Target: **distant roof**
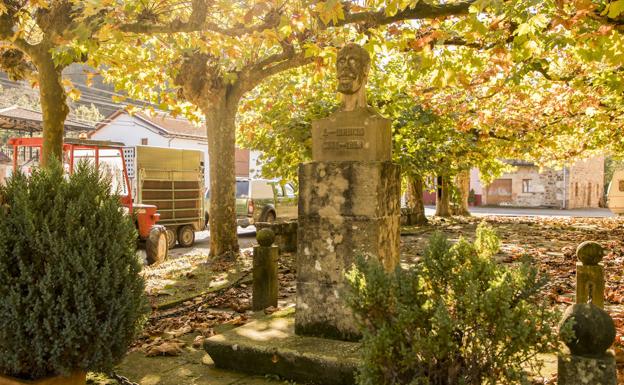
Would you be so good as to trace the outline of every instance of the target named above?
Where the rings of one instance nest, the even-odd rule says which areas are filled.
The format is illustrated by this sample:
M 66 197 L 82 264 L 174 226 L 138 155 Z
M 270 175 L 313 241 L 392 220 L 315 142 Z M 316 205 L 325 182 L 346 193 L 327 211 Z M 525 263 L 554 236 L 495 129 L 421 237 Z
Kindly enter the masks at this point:
M 528 161 L 516 159 L 504 159 L 503 162 L 504 163 L 514 166 L 535 166 L 535 163 Z
M 172 135 L 187 136 L 202 138 L 207 138 L 207 135 L 205 125 L 199 126 L 184 118 L 177 117 L 175 118 L 169 115 L 162 113 L 152 116 L 142 113 L 136 113 L 137 116 L 163 129 Z
M 43 127 L 43 117 L 41 112 L 17 106 L 12 106 L 5 108 L 0 108 L 0 129 L 15 130 L 42 131 Z M 69 131 L 91 131 L 94 127 L 90 125 L 70 119 L 65 119 L 65 129 Z
M 163 136 L 193 138 L 195 139 L 206 140 L 207 136 L 205 125 L 198 126 L 187 119 L 180 117 L 173 117 L 163 112 L 160 112 L 152 116 L 142 112 L 131 114 L 136 118 L 146 123 L 162 134 Z M 96 125 L 95 131 L 96 131 L 110 124 L 119 116 L 123 114 L 132 115 L 125 110 L 119 110 L 105 118 L 102 122 Z

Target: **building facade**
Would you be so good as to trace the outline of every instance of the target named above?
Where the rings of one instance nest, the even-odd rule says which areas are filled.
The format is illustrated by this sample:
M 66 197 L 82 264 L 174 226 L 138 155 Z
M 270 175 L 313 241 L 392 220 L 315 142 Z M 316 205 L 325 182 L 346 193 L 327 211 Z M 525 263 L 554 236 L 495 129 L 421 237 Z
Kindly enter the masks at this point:
M 579 161 L 569 166 L 559 169 L 547 168 L 541 169 L 532 163 L 513 160 L 508 162 L 515 167 L 515 171 L 504 174 L 488 185 L 481 188 L 483 194 L 482 201 L 483 205 L 529 207 L 547 207 L 567 209 L 601 207 L 604 191 L 604 156 L 596 156 L 585 160 Z
M 143 145 L 161 147 L 197 150 L 203 151 L 204 155 L 205 185 L 209 186 L 209 161 L 207 137 L 205 126 L 196 126 L 186 119 L 173 117 L 166 115 L 150 116 L 142 113 L 130 114 L 124 110 L 120 110 L 107 117 L 103 122 L 96 126 L 95 130 L 89 134 L 90 138 L 96 140 L 106 140 L 124 143 L 127 146 Z M 249 177 L 250 171 L 250 151 L 236 148 L 236 177 Z M 254 160 L 258 157 L 254 154 Z

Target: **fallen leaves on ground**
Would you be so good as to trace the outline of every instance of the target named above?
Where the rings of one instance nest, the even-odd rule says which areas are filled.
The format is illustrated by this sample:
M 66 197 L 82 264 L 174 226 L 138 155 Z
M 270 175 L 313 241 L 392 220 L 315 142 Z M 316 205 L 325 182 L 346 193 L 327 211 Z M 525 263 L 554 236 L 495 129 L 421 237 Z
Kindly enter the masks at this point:
M 575 250 L 579 243 L 588 240 L 599 242 L 607 251 L 603 262 L 605 269 L 607 309 L 614 320 L 617 330 L 615 348 L 619 369 L 619 381 L 624 383 L 624 290 L 624 219 L 616 218 L 507 217 L 489 216 L 484 218 L 464 217 L 449 219 L 433 218 L 427 226 L 407 229 L 401 239 L 401 263 L 405 266 L 417 263 L 426 245 L 427 239 L 436 231 L 441 231 L 454 242 L 462 236 L 474 240 L 477 225 L 484 220 L 494 227 L 501 239 L 501 251 L 496 257 L 501 263 L 513 265 L 526 256 L 530 257 L 543 274 L 547 274 L 550 280 L 543 290 L 545 297 L 562 310 L 574 301 L 576 263 Z M 143 334 L 134 347 L 153 346 L 158 337 L 165 341 L 173 336 L 197 333 L 193 345 L 200 346 L 204 339 L 214 334 L 214 327 L 226 323 L 237 326 L 248 322 L 249 309 L 252 301 L 252 284 L 243 283 L 219 292 L 195 298 L 167 311 L 154 311 Z M 194 264 L 210 262 L 197 256 L 190 256 L 190 262 L 180 258 L 170 265 L 151 269 L 145 274 L 149 287 L 157 287 L 168 279 L 188 272 Z M 294 256 L 286 255 L 279 259 L 279 301 L 293 303 L 296 292 L 296 271 L 294 267 Z M 225 271 L 230 267 L 231 260 L 211 261 L 214 271 Z M 251 269 L 252 256 L 250 250 L 246 250 L 239 258 Z M 552 384 L 556 379 L 549 379 L 545 383 Z M 268 314 L 275 310 L 268 308 L 264 312 Z
M 158 338 L 150 344 L 146 344 L 143 348 L 147 357 L 164 356 L 177 356 L 183 353 L 183 347 L 185 346 L 185 342 L 177 339 L 172 339 L 166 340 Z
M 150 356 L 174 356 L 181 353 L 184 346 L 178 343 L 183 336 L 195 334 L 192 346 L 200 347 L 204 340 L 214 335 L 214 328 L 221 325 L 239 326 L 249 322 L 249 317 L 252 298 L 252 285 L 243 282 L 216 292 L 203 295 L 192 298 L 171 309 L 163 310 L 153 310 L 141 335 L 133 345 L 132 350 L 139 350 Z M 294 259 L 293 255 L 282 255 L 278 264 L 279 298 L 287 303 L 293 303 L 296 290 Z M 150 279 L 161 283 L 167 279 L 184 274 L 188 278 L 193 273 L 184 270 L 195 263 L 208 263 L 196 255 L 191 255 L 191 262 L 185 261 L 183 257 L 177 259 L 173 267 L 152 269 L 145 275 L 148 283 L 147 287 L 157 288 L 160 284 L 150 284 Z M 234 261 L 230 259 L 211 261 L 210 266 L 218 271 L 230 269 Z M 253 256 L 250 252 L 243 252 L 239 258 L 244 260 L 243 264 L 250 267 Z M 268 308 L 271 313 L 279 308 Z

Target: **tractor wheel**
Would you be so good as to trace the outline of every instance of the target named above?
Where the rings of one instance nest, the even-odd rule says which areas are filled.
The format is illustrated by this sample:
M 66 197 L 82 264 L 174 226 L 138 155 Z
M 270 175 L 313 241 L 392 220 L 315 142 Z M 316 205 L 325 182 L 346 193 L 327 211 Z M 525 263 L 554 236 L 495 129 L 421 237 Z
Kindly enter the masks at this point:
M 181 227 L 180 227 L 178 231 L 178 243 L 183 247 L 191 247 L 194 243 L 195 237 L 195 233 L 193 227 L 190 225 L 186 225 Z
M 168 248 L 171 249 L 176 246 L 177 240 L 177 229 L 174 227 L 166 227 L 166 231 Z
M 166 260 L 168 253 L 168 245 L 166 232 L 165 227 L 161 226 L 153 226 L 146 241 L 146 257 L 148 265 L 158 264 Z

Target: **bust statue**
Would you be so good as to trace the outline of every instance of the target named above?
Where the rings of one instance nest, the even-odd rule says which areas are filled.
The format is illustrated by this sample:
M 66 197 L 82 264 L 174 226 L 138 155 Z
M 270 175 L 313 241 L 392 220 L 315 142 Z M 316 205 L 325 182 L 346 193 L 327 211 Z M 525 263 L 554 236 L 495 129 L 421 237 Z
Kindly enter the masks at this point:
M 382 117 L 374 108 L 368 106 L 366 96 L 366 85 L 370 68 L 370 57 L 367 51 L 357 44 L 351 43 L 343 47 L 338 53 L 336 63 L 336 69 L 338 85 L 337 90 L 341 95 L 342 104 L 340 109 L 332 113 L 328 117 L 312 121 L 312 160 L 317 161 L 391 161 L 391 121 Z
M 336 69 L 338 81 L 338 90 L 342 95 L 342 111 L 352 111 L 359 108 L 367 108 L 366 91 L 365 86 L 367 81 L 370 68 L 370 57 L 367 51 L 360 46 L 354 43 L 350 43 L 345 46 L 338 52 L 336 64 Z

